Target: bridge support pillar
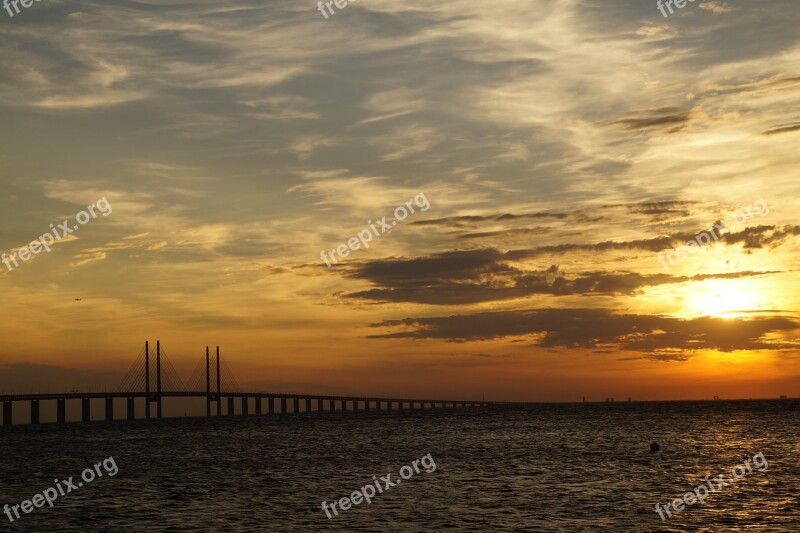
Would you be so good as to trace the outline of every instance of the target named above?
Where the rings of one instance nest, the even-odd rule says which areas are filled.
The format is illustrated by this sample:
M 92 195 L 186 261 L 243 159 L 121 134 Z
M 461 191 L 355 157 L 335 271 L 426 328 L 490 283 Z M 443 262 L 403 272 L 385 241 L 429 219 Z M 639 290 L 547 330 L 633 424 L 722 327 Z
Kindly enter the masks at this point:
M 234 397 L 228 397 L 228 410 L 227 415 L 232 417 L 235 413 Z
M 391 411 L 393 408 L 393 402 L 391 401 L 387 401 L 387 410 Z
M 287 398 L 283 397 L 279 400 L 281 400 L 281 416 L 283 416 L 287 414 Z
M 109 397 L 105 399 L 105 413 L 107 421 L 113 421 L 114 417 L 113 410 L 114 412 L 113 401 L 113 397 Z
M 242 407 L 241 412 L 242 416 L 246 416 L 249 415 L 249 399 L 246 397 L 242 397 L 241 406 Z
M 262 415 L 262 397 L 258 395 L 255 399 L 255 405 L 256 415 Z
M 132 397 L 128 397 L 127 400 L 127 419 L 130 420 L 135 420 L 135 405 L 134 398 Z
M 324 401 L 321 399 L 317 399 L 317 412 L 320 413 L 324 413 Z
M 66 418 L 65 414 L 66 412 L 65 405 L 66 401 L 65 399 L 57 399 L 57 423 L 66 423 Z
M 3 425 L 12 425 L 13 421 L 13 407 L 12 409 L 13 402 L 9 401 L 3 401 Z
M 293 400 L 293 414 L 298 415 L 300 411 L 300 402 L 299 398 L 295 397 Z
M 275 414 L 275 398 L 273 397 L 268 397 L 268 414 L 273 415 Z
M 329 399 L 329 411 L 330 413 L 334 413 L 336 411 L 335 406 L 335 401 L 331 399 L 330 401 Z
M 305 411 L 306 413 L 310 413 L 312 410 L 312 401 L 310 398 L 306 398 L 305 403 Z
M 39 400 L 31 400 L 30 411 L 30 424 L 39 424 Z
M 80 401 L 82 401 L 82 421 L 87 422 L 91 421 L 90 404 L 90 398 L 84 398 Z
M 342 412 L 346 412 L 347 410 L 347 401 L 345 400 L 341 400 L 341 410 Z
M 366 399 L 364 403 L 364 410 L 368 412 L 370 409 L 370 400 L 368 399 Z
M 359 408 L 359 401 L 357 400 L 353 400 L 352 405 L 353 403 L 353 410 L 354 412 L 358 412 Z

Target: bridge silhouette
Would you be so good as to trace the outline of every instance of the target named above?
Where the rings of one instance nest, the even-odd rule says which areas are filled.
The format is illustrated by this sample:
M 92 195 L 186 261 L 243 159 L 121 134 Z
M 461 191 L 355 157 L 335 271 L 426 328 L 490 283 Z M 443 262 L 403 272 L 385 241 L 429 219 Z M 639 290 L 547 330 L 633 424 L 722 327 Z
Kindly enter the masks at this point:
M 222 416 L 223 398 L 227 398 L 226 416 L 235 416 L 235 398 L 241 399 L 241 416 L 249 416 L 251 400 L 255 405 L 254 415 L 298 415 L 302 413 L 323 413 L 348 412 L 394 410 L 437 408 L 459 408 L 518 404 L 518 402 L 492 402 L 468 400 L 447 400 L 349 396 L 309 394 L 292 394 L 261 392 L 243 392 L 216 347 L 215 358 L 211 357 L 208 347 L 185 386 L 162 349 L 160 341 L 156 341 L 155 366 L 151 364 L 152 354 L 148 340 L 115 392 L 81 392 L 10 394 L 0 396 L 3 407 L 3 425 L 13 425 L 13 406 L 15 402 L 30 402 L 30 424 L 40 424 L 40 401 L 56 401 L 56 423 L 66 423 L 66 400 L 81 400 L 81 422 L 92 421 L 90 399 L 105 398 L 105 420 L 114 421 L 114 398 L 127 398 L 127 420 L 136 419 L 135 398 L 145 398 L 144 419 L 151 419 L 151 405 L 155 404 L 155 418 L 163 418 L 162 399 L 170 397 L 206 398 L 206 417 L 212 417 L 212 404 L 215 404 L 215 416 Z M 280 400 L 280 411 L 276 411 L 276 403 Z M 299 408 L 304 400 L 304 409 Z M 205 372 L 201 369 L 204 361 Z M 316 409 L 311 408 L 315 401 Z

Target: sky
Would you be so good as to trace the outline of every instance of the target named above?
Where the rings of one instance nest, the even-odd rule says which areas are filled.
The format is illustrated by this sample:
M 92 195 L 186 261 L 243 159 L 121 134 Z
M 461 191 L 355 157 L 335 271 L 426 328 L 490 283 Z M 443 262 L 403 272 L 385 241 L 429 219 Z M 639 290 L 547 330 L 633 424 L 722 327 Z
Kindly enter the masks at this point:
M 76 229 L 24 260 L 0 266 L 0 391 L 115 389 L 145 343 L 158 341 L 185 381 L 206 350 L 218 346 L 242 389 L 278 392 L 529 401 L 658 400 L 800 396 L 799 201 L 797 180 L 800 80 L 800 7 L 795 0 L 696 1 L 664 17 L 653 2 L 628 0 L 434 1 L 357 0 L 323 15 L 313 0 L 104 2 L 44 0 L 12 16 L 0 9 L 0 250 L 8 257 L 66 220 Z M 359 234 L 370 236 L 369 248 L 344 249 Z M 687 242 L 713 229 L 708 245 L 683 247 Z M 76 216 L 92 205 L 96 216 L 75 225 Z

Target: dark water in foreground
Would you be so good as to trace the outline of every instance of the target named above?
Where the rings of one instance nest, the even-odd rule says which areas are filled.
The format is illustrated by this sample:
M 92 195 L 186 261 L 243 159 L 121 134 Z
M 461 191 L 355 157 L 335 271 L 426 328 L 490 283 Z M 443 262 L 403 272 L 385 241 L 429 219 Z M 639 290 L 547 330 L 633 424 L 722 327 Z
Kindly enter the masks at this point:
M 605 529 L 611 531 L 800 531 L 800 401 L 752 402 L 568 405 L 373 414 L 329 415 L 279 419 L 265 417 L 173 420 L 12 427 L 0 429 L 0 503 L 18 504 L 71 475 L 76 484 L 85 468 L 112 455 L 120 471 L 115 477 L 101 477 L 56 500 L 54 508 L 35 509 L 12 524 L 0 513 L 0 531 L 432 531 L 443 529 L 478 531 L 576 531 Z M 730 474 L 732 468 L 762 451 L 770 465 L 764 473 L 756 470 L 663 523 L 654 509 L 655 502 L 668 503 L 704 482 L 706 475 Z M 430 453 L 438 467 L 431 473 L 421 472 L 376 496 L 371 504 L 361 503 L 329 520 L 321 508 L 322 500 L 335 501 L 389 473 L 396 482 L 400 468 Z M 661 453 L 650 453 L 648 444 L 655 439 L 662 445 Z

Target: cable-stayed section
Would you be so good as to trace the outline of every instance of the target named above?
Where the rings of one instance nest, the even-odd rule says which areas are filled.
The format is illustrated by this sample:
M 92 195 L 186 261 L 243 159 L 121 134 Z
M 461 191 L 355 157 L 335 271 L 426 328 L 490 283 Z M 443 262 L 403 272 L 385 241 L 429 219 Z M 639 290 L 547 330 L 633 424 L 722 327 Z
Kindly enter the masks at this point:
M 182 381 L 178 372 L 160 342 L 153 345 L 148 342 L 139 352 L 115 392 L 124 393 L 141 393 L 148 390 L 152 394 L 157 394 L 159 387 L 159 373 L 161 393 L 176 392 L 184 393 L 191 392 L 198 392 L 205 393 L 207 387 L 206 364 L 207 351 L 198 360 L 187 382 Z M 221 392 L 243 392 L 230 367 L 221 355 L 217 362 L 217 356 L 209 354 L 208 363 L 208 382 L 212 393 L 216 393 L 218 379 Z
M 160 349 L 161 375 L 162 384 L 161 388 L 162 392 L 185 392 L 185 388 L 181 380 L 177 371 L 167 356 L 162 345 Z M 151 382 L 151 389 L 152 387 L 152 380 Z
M 148 340 L 137 355 L 115 391 L 72 390 L 60 393 L 46 393 L 0 394 L 2 409 L 2 425 L 13 424 L 13 402 L 30 402 L 29 413 L 31 424 L 38 424 L 40 420 L 39 401 L 55 401 L 56 421 L 60 424 L 67 422 L 67 402 L 80 401 L 81 421 L 88 422 L 97 419 L 91 415 L 99 402 L 92 400 L 105 400 L 105 421 L 120 419 L 120 413 L 115 414 L 115 400 L 126 398 L 125 418 L 134 420 L 143 415 L 145 419 L 164 417 L 163 401 L 173 397 L 204 397 L 207 417 L 235 414 L 234 404 L 235 396 L 241 399 L 241 416 L 248 416 L 250 400 L 255 399 L 256 415 L 262 415 L 263 400 L 268 399 L 268 415 L 310 412 L 312 402 L 316 402 L 316 412 L 356 412 L 363 406 L 365 410 L 399 407 L 399 411 L 418 408 L 467 407 L 494 405 L 513 405 L 515 402 L 488 402 L 375 397 L 333 396 L 314 394 L 278 394 L 261 391 L 243 391 L 230 366 L 219 354 L 219 346 L 212 359 L 208 350 L 201 356 L 185 386 L 172 362 L 158 340 L 153 347 Z M 300 400 L 305 400 L 306 410 L 300 411 Z M 276 399 L 280 402 L 280 411 L 274 409 Z M 292 398 L 293 408 L 289 410 L 288 400 Z M 336 409 L 335 402 L 341 407 Z
M 139 392 L 145 390 L 145 349 L 143 346 L 139 353 L 120 384 L 117 388 L 115 392 Z
M 225 392 L 241 392 L 241 389 L 232 372 L 223 358 L 220 358 L 221 389 Z
M 190 377 L 186 383 L 186 392 L 202 392 L 206 391 L 206 356 L 204 353 L 199 359 Z M 211 375 L 211 389 L 215 391 L 215 379 L 214 374 L 215 370 L 215 366 L 212 362 L 210 371 Z

